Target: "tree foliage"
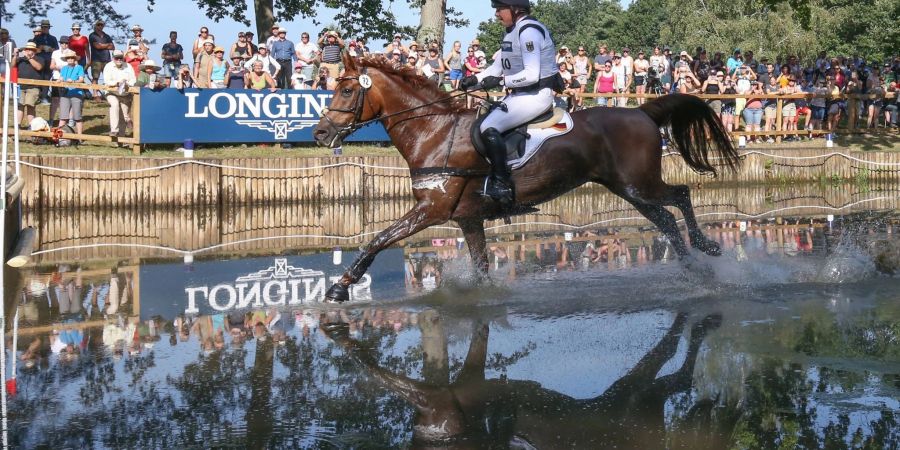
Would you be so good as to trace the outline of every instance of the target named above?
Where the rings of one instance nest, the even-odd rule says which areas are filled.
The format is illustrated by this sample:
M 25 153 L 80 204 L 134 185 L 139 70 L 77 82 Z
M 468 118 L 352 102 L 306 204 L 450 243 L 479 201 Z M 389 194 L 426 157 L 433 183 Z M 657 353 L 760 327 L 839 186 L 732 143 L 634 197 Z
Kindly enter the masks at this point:
M 874 60 L 884 60 L 897 53 L 900 40 L 900 30 L 895 21 L 900 15 L 900 0 L 888 0 L 635 0 L 623 11 L 618 2 L 578 0 L 537 0 L 532 14 L 549 26 L 557 45 L 585 45 L 592 53 L 600 42 L 617 49 L 626 46 L 647 51 L 657 44 L 671 45 L 676 52 L 682 49 L 690 51 L 698 46 L 729 54 L 734 48 L 751 49 L 759 56 L 797 55 L 809 59 L 821 50 L 833 55 L 857 55 Z M 479 24 L 479 37 L 486 48 L 495 49 L 502 37 L 502 27 L 494 19 Z
M 193 0 L 206 16 L 216 22 L 227 18 L 249 26 L 255 21 L 258 35 L 264 37 L 275 22 L 293 20 L 297 18 L 311 19 L 316 26 L 322 25 L 325 20 L 335 20 L 329 28 L 336 26 L 345 36 L 389 39 L 396 31 L 408 36 L 415 35 L 418 27 L 400 24 L 392 8 L 421 8 L 425 0 L 404 0 L 400 5 L 391 0 L 384 2 L 380 0 L 278 0 L 252 0 L 254 11 L 249 13 L 246 0 Z M 22 7 L 29 25 L 34 24 L 37 18 L 46 16 L 46 12 L 62 5 L 63 11 L 75 20 L 89 23 L 99 19 L 105 19 L 109 28 L 122 34 L 126 34 L 128 16 L 117 13 L 118 0 L 84 0 L 76 2 L 64 2 L 60 0 L 23 0 Z M 469 23 L 460 12 L 452 7 L 446 7 L 445 21 L 447 25 L 456 27 L 465 26 Z M 4 0 L 0 5 L 0 17 L 5 22 L 14 18 L 14 11 L 9 11 Z M 146 0 L 148 10 L 153 11 L 158 0 Z M 336 15 L 324 14 L 324 9 L 337 10 Z

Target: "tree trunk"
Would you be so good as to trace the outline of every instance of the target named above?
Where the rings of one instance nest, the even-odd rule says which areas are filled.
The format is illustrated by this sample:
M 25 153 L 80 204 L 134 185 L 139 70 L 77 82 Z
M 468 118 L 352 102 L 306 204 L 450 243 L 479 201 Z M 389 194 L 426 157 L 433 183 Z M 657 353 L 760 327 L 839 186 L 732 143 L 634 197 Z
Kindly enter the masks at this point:
M 437 42 L 443 50 L 446 13 L 446 0 L 424 0 L 421 9 L 421 19 L 417 37 L 417 41 L 420 46 L 429 44 L 431 42 Z
M 274 0 L 254 0 L 254 9 L 257 28 L 257 32 L 256 36 L 257 42 L 265 41 L 269 37 L 271 28 L 275 22 L 274 15 Z

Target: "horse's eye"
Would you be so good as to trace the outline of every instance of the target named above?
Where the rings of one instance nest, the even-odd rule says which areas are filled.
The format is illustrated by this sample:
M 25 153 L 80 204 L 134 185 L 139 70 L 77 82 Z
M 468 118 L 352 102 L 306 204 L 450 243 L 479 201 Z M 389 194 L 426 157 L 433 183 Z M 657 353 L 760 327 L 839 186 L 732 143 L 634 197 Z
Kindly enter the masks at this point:
M 344 88 L 342 91 L 342 95 L 349 98 L 352 94 L 352 90 L 349 88 Z

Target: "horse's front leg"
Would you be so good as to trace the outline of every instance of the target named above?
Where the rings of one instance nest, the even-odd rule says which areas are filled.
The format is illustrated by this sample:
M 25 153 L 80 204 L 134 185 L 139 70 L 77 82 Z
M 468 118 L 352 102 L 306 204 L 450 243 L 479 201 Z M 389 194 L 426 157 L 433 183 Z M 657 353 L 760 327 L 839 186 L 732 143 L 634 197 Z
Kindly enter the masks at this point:
M 412 235 L 430 226 L 439 224 L 447 221 L 449 216 L 446 212 L 442 213 L 438 212 L 431 200 L 423 200 L 398 220 L 382 231 L 368 244 L 364 250 L 353 262 L 338 282 L 329 288 L 325 295 L 325 300 L 329 302 L 344 302 L 349 300 L 349 291 L 350 285 L 356 283 L 365 273 L 379 252 L 395 243 Z
M 476 276 L 479 281 L 487 279 L 489 264 L 486 244 L 485 239 L 484 219 L 476 218 L 478 219 L 468 219 L 456 220 L 463 233 L 474 266 L 476 271 Z

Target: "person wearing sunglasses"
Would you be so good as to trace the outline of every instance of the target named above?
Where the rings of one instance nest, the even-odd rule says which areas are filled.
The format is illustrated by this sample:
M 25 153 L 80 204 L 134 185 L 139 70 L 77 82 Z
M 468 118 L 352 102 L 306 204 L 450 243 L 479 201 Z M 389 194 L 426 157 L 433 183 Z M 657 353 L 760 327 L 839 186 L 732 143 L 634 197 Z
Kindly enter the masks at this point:
M 201 27 L 199 31 L 198 36 L 193 42 L 192 51 L 193 58 L 196 62 L 199 54 L 203 51 L 204 47 L 203 46 L 206 41 L 214 42 L 214 36 L 209 33 L 209 29 L 206 27 Z

